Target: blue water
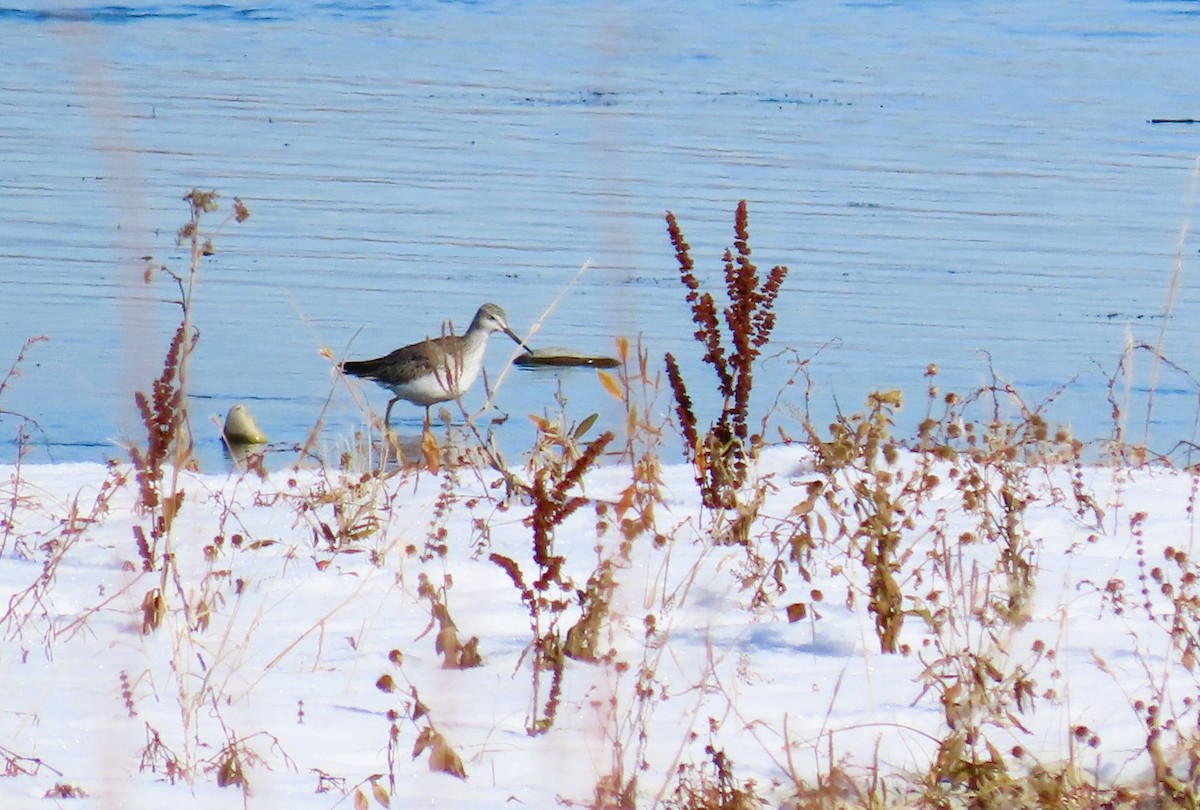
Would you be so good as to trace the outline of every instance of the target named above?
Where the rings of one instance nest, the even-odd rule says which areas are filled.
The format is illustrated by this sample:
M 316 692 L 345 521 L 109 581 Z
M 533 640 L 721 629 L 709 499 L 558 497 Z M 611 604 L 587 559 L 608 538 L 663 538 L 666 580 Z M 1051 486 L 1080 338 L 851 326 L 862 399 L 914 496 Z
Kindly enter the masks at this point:
M 1158 344 L 1181 372 L 1164 366 L 1156 383 L 1149 352 L 1136 353 L 1129 396 L 1116 386 L 1134 439 L 1144 436 L 1147 389 L 1156 384 L 1149 439 L 1159 450 L 1196 438 L 1200 372 L 1198 239 L 1190 232 L 1200 125 L 1149 124 L 1151 118 L 1200 118 L 1200 86 L 1194 81 L 1200 2 L 998 2 L 573 4 L 533 3 L 17 4 L 0 12 L 0 370 L 31 336 L 44 335 L 0 395 L 0 462 L 14 459 L 23 425 L 31 461 L 69 461 L 122 455 L 121 444 L 142 436 L 131 397 L 157 374 L 178 311 L 170 284 L 143 284 L 144 255 L 182 272 L 188 261 L 173 237 L 187 215 L 180 196 L 195 185 L 244 199 L 253 218 L 222 227 L 201 270 L 194 315 L 200 335 L 192 382 L 194 431 L 205 468 L 223 465 L 216 423 L 234 401 L 247 402 L 273 441 L 299 443 L 320 420 L 324 445 L 346 444 L 365 417 L 322 353 L 371 357 L 468 319 L 482 301 L 495 301 L 523 333 L 590 261 L 532 342 L 611 354 L 616 335 L 641 340 L 654 357 L 680 355 L 703 414 L 719 407 L 697 350 L 662 215 L 675 211 L 707 282 L 717 288 L 737 199 L 748 199 L 755 260 L 789 265 L 774 338 L 756 382 L 755 411 L 767 409 L 794 369 L 792 357 L 809 358 L 815 420 L 858 408 L 872 388 L 902 388 L 908 399 L 902 429 L 922 417 L 926 366 L 937 362 L 942 387 L 968 391 L 999 375 L 1034 405 L 1066 386 L 1048 412 L 1089 440 L 1111 434 L 1109 385 L 1126 342 Z M 497 394 L 501 442 L 517 457 L 533 433 L 525 414 L 557 411 L 560 388 L 573 420 L 598 410 L 610 424 L 620 413 L 591 372 L 510 372 Z M 778 423 L 798 435 L 802 387 L 784 389 Z M 392 419 L 404 433 L 419 431 L 421 410 L 399 404 Z M 494 341 L 487 364 L 494 380 L 513 348 Z M 354 383 L 379 413 L 388 394 Z M 1168 320 L 1165 316 L 1176 261 L 1182 267 Z M 482 386 L 466 398 L 469 410 L 483 402 Z

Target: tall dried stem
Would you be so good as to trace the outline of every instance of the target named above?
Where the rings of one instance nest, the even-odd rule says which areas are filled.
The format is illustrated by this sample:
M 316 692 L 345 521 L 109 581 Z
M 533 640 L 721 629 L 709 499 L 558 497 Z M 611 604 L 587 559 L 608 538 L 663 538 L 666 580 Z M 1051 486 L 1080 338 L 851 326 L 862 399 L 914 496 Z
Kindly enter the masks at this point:
M 213 252 L 212 237 L 203 235 L 200 228 L 202 216 L 217 210 L 217 192 L 194 189 L 182 198 L 189 204 L 190 217 L 177 233 L 177 243 L 190 246 L 190 262 L 186 276 L 181 276 L 162 265 L 149 265 L 144 276 L 145 283 L 151 283 L 156 270 L 172 278 L 179 292 L 180 321 L 168 346 L 161 373 L 153 383 L 151 393 L 136 392 L 135 401 L 146 432 L 146 447 L 130 446 L 129 451 L 138 486 L 137 508 L 149 522 L 149 530 L 137 524 L 133 531 L 144 571 L 161 573 L 160 585 L 148 592 L 143 601 L 143 631 L 149 632 L 157 628 L 163 616 L 172 555 L 171 542 L 173 524 L 184 497 L 180 473 L 196 467 L 188 418 L 187 395 L 190 359 L 200 336 L 193 324 L 193 297 L 202 259 Z M 235 197 L 231 217 L 239 222 L 249 217 L 248 209 Z
M 762 436 L 750 433 L 748 422 L 755 361 L 770 338 L 776 322 L 774 303 L 788 272 L 785 266 L 775 265 L 763 280 L 750 256 L 747 206 L 743 199 L 736 209 L 733 248 L 725 250 L 723 261 L 727 304 L 719 314 L 712 293 L 701 290 L 690 248 L 672 212 L 666 215 L 667 227 L 697 331 L 693 335 L 704 348 L 703 361 L 713 369 L 723 401 L 719 415 L 701 435 L 695 410 L 676 357 L 668 353 L 664 361 L 688 458 L 693 462 L 705 507 L 727 509 L 736 507 L 736 492 L 746 481 L 748 461 L 755 455 Z

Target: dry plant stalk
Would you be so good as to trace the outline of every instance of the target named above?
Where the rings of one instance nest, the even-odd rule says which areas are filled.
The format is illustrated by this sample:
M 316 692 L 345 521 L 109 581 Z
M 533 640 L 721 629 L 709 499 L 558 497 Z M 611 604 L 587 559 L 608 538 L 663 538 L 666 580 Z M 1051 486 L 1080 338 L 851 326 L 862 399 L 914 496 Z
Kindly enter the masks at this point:
M 408 679 L 403 670 L 404 657 L 401 651 L 393 649 L 387 657 L 398 675 L 408 686 L 406 695 L 392 674 L 384 673 L 376 682 L 376 687 L 385 693 L 403 695 L 401 709 L 390 709 L 387 713 L 389 741 L 387 749 L 388 771 L 388 790 L 378 783 L 381 775 L 368 777 L 375 799 L 384 807 L 389 806 L 390 798 L 396 796 L 396 782 L 402 718 L 406 718 L 418 731 L 411 755 L 413 761 L 428 750 L 428 766 L 431 771 L 441 772 L 466 780 L 467 774 L 461 758 L 434 723 L 429 708 L 421 701 L 417 689 Z M 356 806 L 361 792 L 361 787 L 356 795 Z
M 508 575 L 529 613 L 533 636 L 531 647 L 533 653 L 531 711 L 525 728 L 531 736 L 545 733 L 552 727 L 557 711 L 566 652 L 559 623 L 565 612 L 578 597 L 573 580 L 562 570 L 566 559 L 555 551 L 556 530 L 569 517 L 590 501 L 584 496 L 571 494 L 614 437 L 611 432 L 605 432 L 582 448 L 564 450 L 564 456 L 574 456 L 574 461 L 546 462 L 555 454 L 535 453 L 532 460 L 542 459 L 542 465 L 533 470 L 531 483 L 522 485 L 523 493 L 533 501 L 533 511 L 524 521 L 532 530 L 533 538 L 531 559 L 537 578 L 529 582 L 518 561 L 504 555 L 492 552 L 488 558 Z M 539 445 L 562 440 L 560 434 L 539 432 Z M 591 590 L 593 596 L 602 598 L 608 593 L 603 587 Z M 543 699 L 543 680 L 548 672 L 550 680 Z M 584 605 L 584 615 L 596 607 Z
M 830 428 L 829 440 L 823 439 L 808 425 L 811 443 L 816 454 L 816 467 L 823 477 L 820 494 L 830 509 L 836 531 L 834 540 L 845 538 L 859 557 L 868 579 L 868 611 L 873 617 L 881 652 L 896 653 L 905 616 L 904 596 L 899 579 L 904 559 L 901 543 L 903 532 L 911 527 L 908 503 L 921 493 L 904 485 L 904 479 L 892 468 L 899 454 L 899 445 L 891 435 L 894 411 L 902 405 L 899 391 L 873 392 L 868 396 L 866 411 L 846 417 L 840 414 Z M 805 541 L 795 551 L 807 554 L 811 544 Z M 802 558 L 793 560 L 804 569 Z
M 748 461 L 755 456 L 762 436 L 749 434 L 748 420 L 754 363 L 775 327 L 774 303 L 789 270 L 777 264 L 762 281 L 750 256 L 747 206 L 743 199 L 736 210 L 734 248 L 724 251 L 724 277 L 728 303 L 722 311 L 724 330 L 712 294 L 702 290 L 687 243 L 672 212 L 666 215 L 668 230 L 697 329 L 694 337 L 706 349 L 702 359 L 715 371 L 723 404 L 719 416 L 703 433 L 676 358 L 669 352 L 664 360 L 688 459 L 694 463 L 704 505 L 711 509 L 731 509 L 736 507 L 738 489 L 746 482 Z
M 710 742 L 704 750 L 710 761 L 699 766 L 680 764 L 677 769 L 675 790 L 663 805 L 669 810 L 759 810 L 769 803 L 755 794 L 754 780 L 739 781 L 734 774 L 734 763 L 723 750 L 715 748 Z
M 422 637 L 436 626 L 435 651 L 443 657 L 443 669 L 466 669 L 480 666 L 483 660 L 478 651 L 479 637 L 473 636 L 464 642 L 459 639 L 457 626 L 451 617 L 447 601 L 448 590 L 452 580 L 447 574 L 440 588 L 434 586 L 423 571 L 418 576 L 418 597 L 428 602 L 430 607 L 430 625 L 421 635 Z
M 48 341 L 47 336 L 34 336 L 26 339 L 13 362 L 6 373 L 0 380 L 0 403 L 2 403 L 4 395 L 10 384 L 20 376 L 20 366 L 24 361 L 30 349 L 37 343 Z M 18 451 L 17 455 L 18 463 L 24 454 L 29 438 L 28 432 L 31 427 L 40 430 L 38 423 L 32 417 L 8 410 L 0 406 L 0 417 L 7 416 L 15 416 L 20 422 L 18 430 L 17 441 Z
M 149 531 L 138 524 L 133 530 L 137 550 L 145 572 L 161 571 L 160 585 L 147 593 L 143 603 L 143 631 L 149 632 L 157 628 L 163 616 L 172 559 L 171 538 L 175 519 L 185 496 L 181 481 L 181 471 L 196 468 L 187 404 L 190 360 L 200 335 L 193 325 L 193 298 L 202 258 L 214 252 L 212 237 L 201 233 L 201 217 L 217 210 L 218 192 L 194 189 L 182 198 L 189 204 L 190 217 L 177 233 L 177 243 L 190 245 L 190 265 L 185 279 L 164 266 L 147 265 L 144 281 L 149 285 L 156 270 L 169 276 L 178 288 L 181 318 L 166 352 L 162 371 L 152 386 L 152 393 L 136 392 L 135 399 L 146 433 L 146 448 L 131 445 L 129 451 L 138 486 L 137 508 L 149 522 Z M 231 218 L 241 223 L 250 216 L 240 199 L 235 198 Z
M 126 483 L 126 475 L 115 462 L 109 462 L 107 475 L 89 503 L 81 500 L 82 493 L 78 493 L 67 503 L 65 513 L 57 516 L 58 524 L 51 533 L 23 536 L 17 544 L 19 553 L 40 553 L 43 557 L 38 575 L 27 587 L 13 590 L 0 617 L 5 639 L 25 642 L 27 632 L 35 626 L 39 628 L 43 648 L 47 659 L 53 658 L 53 645 L 60 636 L 68 638 L 86 622 L 86 617 L 65 625 L 57 622 L 49 610 L 51 590 L 57 580 L 59 568 L 68 554 L 87 538 L 88 530 L 101 523 L 109 512 L 112 499 Z M 35 501 L 20 496 L 21 479 L 15 476 L 11 482 L 14 491 L 9 501 L 9 515 L 4 521 L 5 541 L 0 544 L 0 554 L 7 545 L 9 533 L 19 522 L 18 510 L 26 510 L 36 505 Z

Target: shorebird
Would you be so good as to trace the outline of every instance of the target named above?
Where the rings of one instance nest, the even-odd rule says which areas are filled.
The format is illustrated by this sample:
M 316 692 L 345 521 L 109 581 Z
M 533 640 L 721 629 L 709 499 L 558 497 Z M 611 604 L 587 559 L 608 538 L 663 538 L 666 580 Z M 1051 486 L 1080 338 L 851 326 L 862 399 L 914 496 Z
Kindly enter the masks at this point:
M 465 334 L 458 336 L 453 334 L 425 340 L 399 348 L 384 356 L 375 359 L 343 362 L 340 367 L 344 373 L 371 380 L 394 394 L 385 411 L 384 427 L 388 426 L 392 407 L 401 400 L 422 406 L 426 409 L 424 427 L 429 430 L 431 405 L 459 398 L 473 384 L 480 372 L 488 337 L 494 332 L 503 332 L 519 345 L 523 345 L 522 340 L 509 328 L 504 311 L 497 304 L 485 303 L 477 312 Z

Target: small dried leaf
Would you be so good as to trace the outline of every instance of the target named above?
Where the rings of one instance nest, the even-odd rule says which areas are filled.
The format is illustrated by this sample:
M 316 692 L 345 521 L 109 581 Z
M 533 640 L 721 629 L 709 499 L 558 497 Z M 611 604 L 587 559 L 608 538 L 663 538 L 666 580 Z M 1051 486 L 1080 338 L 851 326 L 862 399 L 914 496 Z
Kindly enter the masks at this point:
M 361 789 L 356 789 L 355 792 L 353 801 L 355 810 L 368 810 L 369 806 L 369 802 L 366 796 Z
M 598 417 L 598 413 L 593 413 L 582 421 L 573 433 L 573 438 L 578 441 L 594 424 Z
M 221 787 L 226 787 L 232 785 L 245 786 L 245 780 L 240 761 L 236 754 L 230 752 L 220 764 L 217 776 L 217 784 Z
M 597 370 L 597 374 L 604 389 L 617 400 L 623 401 L 624 399 L 620 386 L 612 375 L 604 371 Z
M 414 743 L 412 754 L 413 759 L 417 758 L 432 742 L 433 737 L 435 733 L 432 729 L 426 726 L 418 735 Z
M 451 624 L 443 624 L 435 639 L 435 651 L 443 656 L 449 661 L 457 652 L 459 645 L 455 627 Z
M 166 607 L 160 591 L 157 587 L 147 592 L 142 603 L 143 620 L 142 631 L 143 635 L 148 635 L 159 627 L 165 615 Z
M 376 688 L 382 691 L 389 693 L 394 692 L 396 688 L 395 682 L 391 675 L 387 674 L 383 674 L 376 682 Z
M 637 484 L 630 484 L 622 493 L 615 507 L 615 511 L 617 515 L 618 519 L 623 517 L 632 506 L 637 492 Z
M 807 617 L 807 606 L 802 603 L 791 603 L 786 608 L 786 614 L 789 622 L 792 623 L 802 620 Z
M 412 694 L 414 701 L 410 715 L 411 719 L 415 721 L 428 714 L 428 707 L 421 702 L 414 689 Z
M 791 509 L 790 514 L 791 517 L 798 517 L 806 515 L 812 511 L 816 502 L 816 498 L 809 498 L 798 503 Z
M 378 804 L 385 808 L 390 808 L 390 796 L 387 790 L 377 781 L 372 781 L 372 791 L 373 797 Z
M 481 666 L 483 662 L 482 658 L 478 651 L 478 646 L 479 640 L 477 636 L 472 636 L 471 639 L 461 646 L 458 653 L 454 668 L 461 669 L 466 669 Z
M 443 772 L 465 780 L 467 775 L 461 759 L 445 741 L 441 734 L 434 734 L 431 743 L 431 749 L 429 761 L 429 767 L 431 771 Z
M 430 472 L 435 474 L 439 472 L 440 468 L 440 449 L 438 446 L 437 441 L 431 430 L 427 430 L 422 434 L 421 448 L 422 456 L 426 467 Z

